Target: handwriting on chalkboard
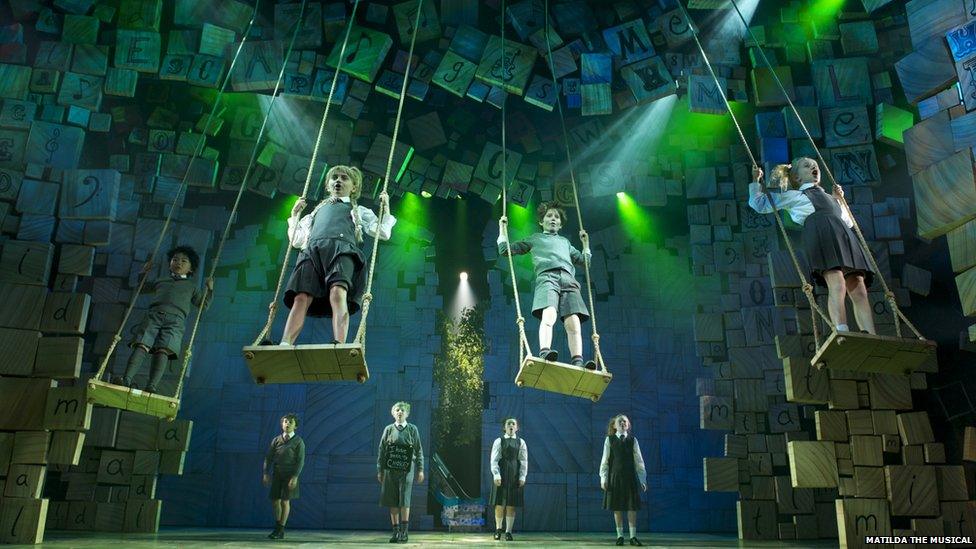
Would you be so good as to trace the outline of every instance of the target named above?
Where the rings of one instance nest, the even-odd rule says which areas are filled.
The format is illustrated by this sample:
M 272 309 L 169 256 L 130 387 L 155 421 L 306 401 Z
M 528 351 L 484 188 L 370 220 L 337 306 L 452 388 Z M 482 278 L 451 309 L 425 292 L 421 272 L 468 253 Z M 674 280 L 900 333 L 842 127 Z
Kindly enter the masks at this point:
M 385 448 L 385 453 L 383 461 L 383 469 L 393 471 L 406 471 L 410 470 L 413 451 L 412 446 L 398 443 L 387 444 Z

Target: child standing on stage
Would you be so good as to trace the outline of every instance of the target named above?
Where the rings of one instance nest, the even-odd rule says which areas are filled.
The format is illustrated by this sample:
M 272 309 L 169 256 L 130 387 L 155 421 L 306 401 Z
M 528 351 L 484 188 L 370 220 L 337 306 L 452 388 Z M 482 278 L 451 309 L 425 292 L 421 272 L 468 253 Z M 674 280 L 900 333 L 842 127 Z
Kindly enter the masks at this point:
M 543 231 L 506 246 L 505 218 L 499 221 L 500 232 L 497 242 L 499 254 L 505 256 L 510 246 L 513 256 L 531 252 L 536 279 L 532 310 L 533 315 L 540 319 L 539 337 L 540 357 L 548 361 L 557 361 L 558 351 L 551 349 L 553 329 L 557 319 L 562 319 L 567 335 L 569 348 L 572 355 L 571 362 L 574 366 L 583 367 L 581 324 L 590 318 L 580 291 L 580 286 L 575 277 L 575 264 L 584 264 L 592 255 L 588 247 L 581 253 L 565 238 L 558 233 L 566 219 L 565 211 L 553 203 L 543 203 L 537 209 L 537 221 Z M 593 370 L 597 369 L 594 361 L 586 361 L 585 368 Z
M 385 428 L 380 439 L 377 464 L 378 473 L 377 478 L 381 485 L 380 505 L 389 508 L 393 533 L 389 543 L 404 543 L 408 541 L 411 494 L 414 474 L 419 484 L 424 482 L 424 460 L 421 440 L 417 427 L 407 422 L 410 411 L 410 403 L 398 402 L 392 406 L 391 413 L 395 421 Z
M 526 442 L 516 435 L 519 428 L 516 418 L 510 417 L 503 422 L 503 436 L 495 439 L 491 450 L 490 469 L 493 476 L 493 484 L 489 504 L 494 505 L 496 530 L 494 536 L 494 540 L 500 540 L 503 532 L 503 520 L 505 541 L 513 541 L 512 535 L 516 509 L 523 506 L 523 488 L 525 484 L 528 464 Z
M 833 187 L 831 196 L 820 186 L 820 168 L 815 160 L 801 157 L 794 160 L 792 164 L 777 166 L 772 172 L 781 192 L 768 196 L 761 191 L 762 170 L 757 167 L 753 170 L 754 182 L 749 185 L 749 205 L 759 213 L 770 213 L 774 211 L 771 196 L 776 208 L 787 211 L 796 223 L 803 226 L 802 233 L 803 248 L 809 261 L 813 280 L 828 289 L 828 313 L 837 332 L 849 331 L 845 298 L 849 296 L 853 305 L 854 316 L 860 329 L 872 334 L 876 333 L 872 310 L 867 291 L 874 277 L 864 251 L 852 230 L 853 222 L 846 208 L 842 207 L 843 190 L 838 184 Z
M 325 174 L 328 197 L 320 202 L 311 213 L 298 219 L 307 204 L 302 198 L 297 201 L 288 220 L 288 235 L 290 244 L 301 250 L 284 296 L 284 303 L 290 310 L 280 345 L 293 345 L 302 329 L 306 316 L 332 317 L 333 343 L 345 343 L 350 316 L 360 309 L 365 288 L 366 257 L 362 249 L 363 233 L 388 241 L 396 220 L 389 212 L 388 196 L 382 192 L 379 197 L 382 221 L 369 209 L 357 204 L 362 186 L 362 173 L 358 168 L 346 166 L 334 166 Z
M 290 512 L 290 500 L 299 498 L 298 478 L 304 466 L 305 456 L 305 444 L 301 437 L 294 433 L 299 423 L 296 414 L 287 414 L 281 418 L 282 434 L 274 438 L 264 460 L 262 480 L 265 486 L 270 486 L 269 498 L 272 502 L 276 525 L 274 531 L 267 537 L 271 539 L 283 539 L 285 526 Z
M 124 375 L 113 377 L 112 383 L 120 386 L 131 387 L 136 376 L 147 356 L 152 353 L 152 360 L 149 379 L 145 391 L 157 394 L 168 360 L 178 357 L 181 350 L 186 320 L 192 307 L 199 307 L 204 298 L 191 276 L 199 264 L 199 256 L 193 248 L 188 246 L 178 246 L 166 252 L 169 263 L 169 276 L 146 282 L 142 292 L 155 295 L 148 311 L 134 331 L 134 338 L 129 345 L 134 349 L 128 361 Z M 207 290 L 204 307 L 208 307 L 212 297 L 213 279 L 208 277 L 205 282 Z M 152 262 L 147 262 L 141 271 L 144 276 L 152 267 Z
M 604 444 L 600 467 L 600 476 L 601 488 L 604 492 L 603 508 L 613 511 L 617 535 L 616 546 L 624 546 L 624 524 L 623 515 L 626 511 L 629 526 L 629 542 L 632 547 L 643 545 L 637 538 L 636 513 L 640 508 L 640 491 L 646 491 L 646 470 L 638 442 L 630 433 L 630 422 L 627 416 L 620 414 L 611 419 Z

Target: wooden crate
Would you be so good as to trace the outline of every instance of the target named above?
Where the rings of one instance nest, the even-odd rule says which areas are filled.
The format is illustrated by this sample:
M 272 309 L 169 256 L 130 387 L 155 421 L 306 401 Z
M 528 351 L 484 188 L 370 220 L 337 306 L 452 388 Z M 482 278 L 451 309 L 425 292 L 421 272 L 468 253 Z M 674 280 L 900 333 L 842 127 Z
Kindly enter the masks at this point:
M 832 332 L 810 363 L 819 369 L 826 367 L 831 369 L 860 372 L 874 372 L 894 374 L 908 374 L 922 366 L 936 350 L 936 343 L 929 340 L 907 339 L 852 332 Z
M 243 348 L 244 357 L 253 378 L 257 384 L 278 383 L 297 383 L 331 381 L 356 381 L 363 384 L 370 377 L 364 354 L 362 344 L 316 344 L 314 345 L 280 346 L 249 346 Z
M 515 382 L 518 387 L 529 387 L 582 398 L 588 398 L 595 402 L 599 400 L 606 388 L 612 380 L 612 373 L 592 370 L 563 363 L 546 361 L 537 357 L 529 356 L 524 359 L 516 378 Z

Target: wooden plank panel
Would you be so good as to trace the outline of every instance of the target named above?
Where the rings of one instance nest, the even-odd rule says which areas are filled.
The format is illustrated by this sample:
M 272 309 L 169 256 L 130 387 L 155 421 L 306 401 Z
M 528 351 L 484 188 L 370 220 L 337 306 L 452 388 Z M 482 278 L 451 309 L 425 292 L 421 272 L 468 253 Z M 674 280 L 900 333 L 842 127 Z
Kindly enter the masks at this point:
M 44 414 L 46 400 L 51 381 L 47 379 L 37 379 L 0 377 L 0 430 L 43 430 Z
M 907 374 L 923 366 L 936 349 L 936 344 L 932 341 L 900 338 L 850 332 L 839 333 L 833 331 L 810 363 L 820 368 L 859 372 L 873 372 L 897 374 Z
M 584 398 L 588 398 L 594 401 L 598 400 L 612 379 L 612 374 L 588 370 L 584 368 L 556 362 L 548 362 L 536 357 L 529 356 L 524 360 L 516 377 L 516 386 L 521 387 L 528 387 Z
M 827 441 L 789 441 L 788 450 L 792 487 L 797 488 L 832 488 L 838 486 L 838 477 L 837 462 L 833 442 Z
M 283 348 L 275 346 L 248 346 L 243 350 L 250 372 L 257 383 L 289 383 L 305 381 L 353 381 L 364 382 L 370 377 L 361 346 L 357 344 L 326 345 L 301 345 Z

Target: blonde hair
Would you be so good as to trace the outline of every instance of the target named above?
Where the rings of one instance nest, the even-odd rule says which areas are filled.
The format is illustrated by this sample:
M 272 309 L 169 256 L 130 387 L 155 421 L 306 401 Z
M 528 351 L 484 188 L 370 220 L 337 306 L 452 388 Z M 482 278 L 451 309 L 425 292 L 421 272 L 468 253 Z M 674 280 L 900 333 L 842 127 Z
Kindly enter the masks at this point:
M 358 199 L 361 195 L 363 180 L 363 174 L 361 170 L 354 166 L 336 165 L 328 170 L 323 181 L 323 186 L 327 186 L 327 181 L 336 173 L 341 173 L 347 175 L 353 183 L 353 187 L 350 193 L 350 201 L 352 208 L 352 217 L 355 229 L 355 238 L 357 243 L 361 244 L 363 241 L 363 234 L 362 225 L 358 211 Z M 313 210 L 310 215 L 314 216 L 317 210 L 328 203 L 324 198 Z M 409 411 L 409 405 L 407 407 Z
M 810 160 L 816 163 L 816 161 L 808 157 L 798 157 L 793 159 L 790 164 L 781 164 L 774 167 L 771 173 L 771 181 L 783 191 L 790 190 L 795 190 L 799 188 L 799 182 L 795 176 L 795 167 L 803 160 Z
M 408 402 L 402 401 L 394 403 L 391 407 L 391 414 L 394 408 L 401 407 L 404 411 L 406 416 L 409 417 L 411 406 Z

